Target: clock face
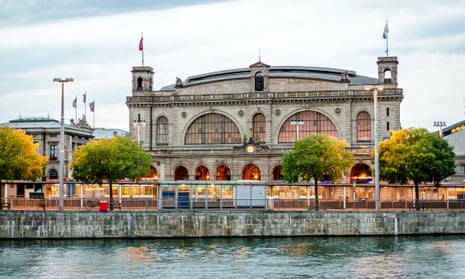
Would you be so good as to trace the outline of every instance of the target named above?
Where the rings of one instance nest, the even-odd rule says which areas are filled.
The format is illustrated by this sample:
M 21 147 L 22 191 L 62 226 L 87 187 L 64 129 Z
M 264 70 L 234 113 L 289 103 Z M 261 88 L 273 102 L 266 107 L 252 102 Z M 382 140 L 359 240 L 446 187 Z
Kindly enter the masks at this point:
M 253 153 L 255 148 L 253 145 L 248 145 L 247 148 L 247 152 L 249 153 Z

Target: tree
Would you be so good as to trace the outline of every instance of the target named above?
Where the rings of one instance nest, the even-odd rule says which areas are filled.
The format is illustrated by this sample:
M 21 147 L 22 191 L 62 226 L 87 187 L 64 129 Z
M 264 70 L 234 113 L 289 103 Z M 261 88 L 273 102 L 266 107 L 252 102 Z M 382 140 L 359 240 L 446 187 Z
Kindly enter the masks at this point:
M 411 128 L 392 132 L 391 138 L 383 141 L 379 144 L 380 166 L 380 178 L 392 182 L 399 182 L 404 185 L 408 180 L 412 180 L 415 186 L 415 202 L 416 210 L 420 210 L 419 203 L 419 183 L 424 182 L 433 182 L 437 185 L 445 178 L 455 173 L 455 155 L 452 148 L 446 140 L 442 139 L 439 135 L 431 133 L 422 128 L 419 129 Z
M 88 183 L 96 183 L 101 185 L 107 180 L 109 184 L 110 206 L 110 211 L 113 211 L 113 193 L 112 184 L 118 180 L 123 178 L 136 179 L 149 173 L 152 159 L 150 155 L 144 151 L 142 147 L 128 137 L 116 135 L 114 139 L 105 139 L 91 140 L 86 144 L 79 147 L 73 154 L 73 163 L 72 161 L 73 176 L 76 180 Z
M 34 180 L 38 178 L 43 174 L 43 170 L 46 165 L 48 160 L 47 157 L 40 155 L 37 150 L 39 145 L 33 143 L 33 137 L 26 134 L 23 130 L 19 130 L 6 126 L 1 128 L 0 129 L 0 202 L 2 198 L 2 180 L 24 179 L 25 180 Z
M 343 140 L 337 140 L 336 138 L 324 135 L 311 135 L 295 142 L 294 149 L 283 156 L 283 177 L 285 181 L 292 182 L 296 182 L 302 179 L 308 182 L 313 178 L 315 189 L 315 209 L 319 210 L 318 193 L 318 181 L 325 180 L 335 180 L 341 177 L 346 169 L 352 164 L 353 160 L 352 153 L 346 151 L 347 143 Z

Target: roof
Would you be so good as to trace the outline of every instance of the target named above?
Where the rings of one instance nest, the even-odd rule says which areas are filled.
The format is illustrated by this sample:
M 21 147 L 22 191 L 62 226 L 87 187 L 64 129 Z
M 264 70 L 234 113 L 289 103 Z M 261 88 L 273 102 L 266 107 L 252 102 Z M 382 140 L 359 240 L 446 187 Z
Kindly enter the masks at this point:
M 22 118 L 11 120 L 7 123 L 0 124 L 0 126 L 8 126 L 15 129 L 31 130 L 36 129 L 60 129 L 60 122 L 56 119 L 41 117 L 31 117 L 27 118 Z M 78 127 L 74 125 L 64 123 L 65 130 L 88 134 L 91 135 L 92 133 L 92 129 L 87 129 Z
M 378 80 L 375 78 L 357 75 L 355 71 L 342 69 L 320 67 L 298 66 L 269 66 L 269 78 L 291 78 L 314 79 L 324 80 L 336 82 L 340 81 L 342 73 L 347 73 L 351 84 L 355 85 L 372 84 L 377 84 Z M 183 81 L 183 86 L 190 86 L 209 82 L 230 80 L 239 79 L 250 78 L 251 73 L 250 68 L 237 68 L 235 69 L 225 70 L 190 76 Z M 162 90 L 174 89 L 176 85 L 172 84 L 162 88 Z

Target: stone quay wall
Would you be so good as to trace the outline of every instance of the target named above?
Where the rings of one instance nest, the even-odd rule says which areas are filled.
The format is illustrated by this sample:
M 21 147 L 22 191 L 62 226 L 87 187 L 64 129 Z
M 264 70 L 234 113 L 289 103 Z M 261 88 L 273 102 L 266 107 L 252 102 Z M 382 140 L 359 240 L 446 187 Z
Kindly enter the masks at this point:
M 215 237 L 254 237 L 320 236 L 408 235 L 423 234 L 465 234 L 465 211 L 312 211 L 293 212 L 275 211 L 249 210 L 224 211 L 172 211 L 138 212 L 132 211 L 98 212 L 66 211 L 62 212 L 45 211 L 0 211 L 0 239 L 48 239 L 77 238 L 81 239 L 106 238 L 150 238 Z

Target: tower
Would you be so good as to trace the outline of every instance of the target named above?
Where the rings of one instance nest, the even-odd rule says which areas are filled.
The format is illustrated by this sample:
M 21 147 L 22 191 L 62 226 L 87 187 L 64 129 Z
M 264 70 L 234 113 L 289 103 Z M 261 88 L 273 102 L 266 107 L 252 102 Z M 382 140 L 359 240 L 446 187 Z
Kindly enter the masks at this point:
M 377 60 L 378 68 L 378 83 L 384 87 L 385 88 L 396 88 L 398 84 L 397 75 L 398 77 L 398 61 L 396 56 L 388 56 L 384 57 L 378 57 L 378 62 Z
M 134 66 L 131 72 L 132 72 L 132 85 L 133 95 L 137 95 L 138 90 L 139 91 L 152 91 L 153 83 L 153 74 L 154 76 L 153 68 L 149 66 Z

